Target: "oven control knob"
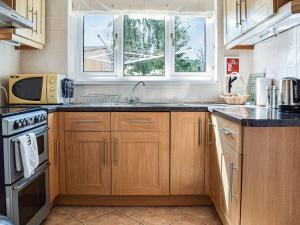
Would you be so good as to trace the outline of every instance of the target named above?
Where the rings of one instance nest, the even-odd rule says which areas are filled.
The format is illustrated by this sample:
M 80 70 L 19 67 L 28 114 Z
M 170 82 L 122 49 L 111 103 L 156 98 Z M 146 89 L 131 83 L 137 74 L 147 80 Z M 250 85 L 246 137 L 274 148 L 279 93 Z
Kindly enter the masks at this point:
M 35 116 L 34 119 L 34 123 L 38 123 L 39 121 L 39 116 Z
M 14 129 L 19 129 L 23 127 L 23 124 L 21 120 L 17 120 L 13 122 L 15 123 L 13 125 Z
M 27 119 L 23 119 L 22 121 L 23 127 L 27 126 L 28 124 L 28 123 Z

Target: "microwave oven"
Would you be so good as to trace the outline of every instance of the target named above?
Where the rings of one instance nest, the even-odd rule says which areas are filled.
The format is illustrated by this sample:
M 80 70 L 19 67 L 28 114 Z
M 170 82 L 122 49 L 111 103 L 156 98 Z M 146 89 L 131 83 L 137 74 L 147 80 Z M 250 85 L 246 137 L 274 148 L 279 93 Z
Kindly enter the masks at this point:
M 15 75 L 11 75 L 9 79 L 9 104 L 63 104 L 62 89 L 62 83 L 66 76 L 59 74 L 19 74 Z

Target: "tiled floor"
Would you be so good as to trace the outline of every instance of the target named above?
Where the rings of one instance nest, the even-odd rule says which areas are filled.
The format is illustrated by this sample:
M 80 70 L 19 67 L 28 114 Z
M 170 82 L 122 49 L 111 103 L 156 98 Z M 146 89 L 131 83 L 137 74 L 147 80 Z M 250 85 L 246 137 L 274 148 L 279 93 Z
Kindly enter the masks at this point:
M 81 206 L 63 206 L 61 207 L 56 207 L 52 209 L 50 214 L 43 224 L 44 225 L 122 225 L 198 225 L 222 225 L 222 224 L 214 208 L 209 206 L 189 207 L 107 207 L 93 206 L 89 207 Z

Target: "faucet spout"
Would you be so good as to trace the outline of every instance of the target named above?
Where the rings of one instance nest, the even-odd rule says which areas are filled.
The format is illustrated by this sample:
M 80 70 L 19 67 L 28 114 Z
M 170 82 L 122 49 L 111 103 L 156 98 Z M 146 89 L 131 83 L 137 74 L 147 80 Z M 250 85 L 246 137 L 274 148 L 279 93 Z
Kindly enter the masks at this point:
M 144 81 L 140 81 L 136 83 L 132 89 L 131 93 L 130 97 L 131 96 L 129 100 L 129 103 L 133 104 L 134 103 L 135 103 L 137 99 L 134 95 L 135 95 L 135 92 L 138 86 L 141 84 L 145 87 L 146 85 Z

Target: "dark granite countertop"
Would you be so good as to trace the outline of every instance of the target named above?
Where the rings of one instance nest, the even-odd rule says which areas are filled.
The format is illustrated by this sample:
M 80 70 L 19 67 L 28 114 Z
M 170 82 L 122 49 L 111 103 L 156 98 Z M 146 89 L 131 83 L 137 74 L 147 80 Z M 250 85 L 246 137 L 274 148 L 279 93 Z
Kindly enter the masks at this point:
M 46 110 L 50 113 L 55 112 L 177 112 L 211 112 L 237 123 L 241 124 L 242 126 L 253 127 L 296 127 L 300 126 L 300 114 L 281 113 L 276 109 L 271 109 L 263 107 L 249 106 L 238 106 L 219 104 L 198 104 L 194 103 L 186 104 L 166 103 L 168 104 L 154 104 L 120 105 L 85 105 L 81 104 L 75 105 L 54 105 L 26 106 L 22 105 L 22 107 L 38 107 Z

